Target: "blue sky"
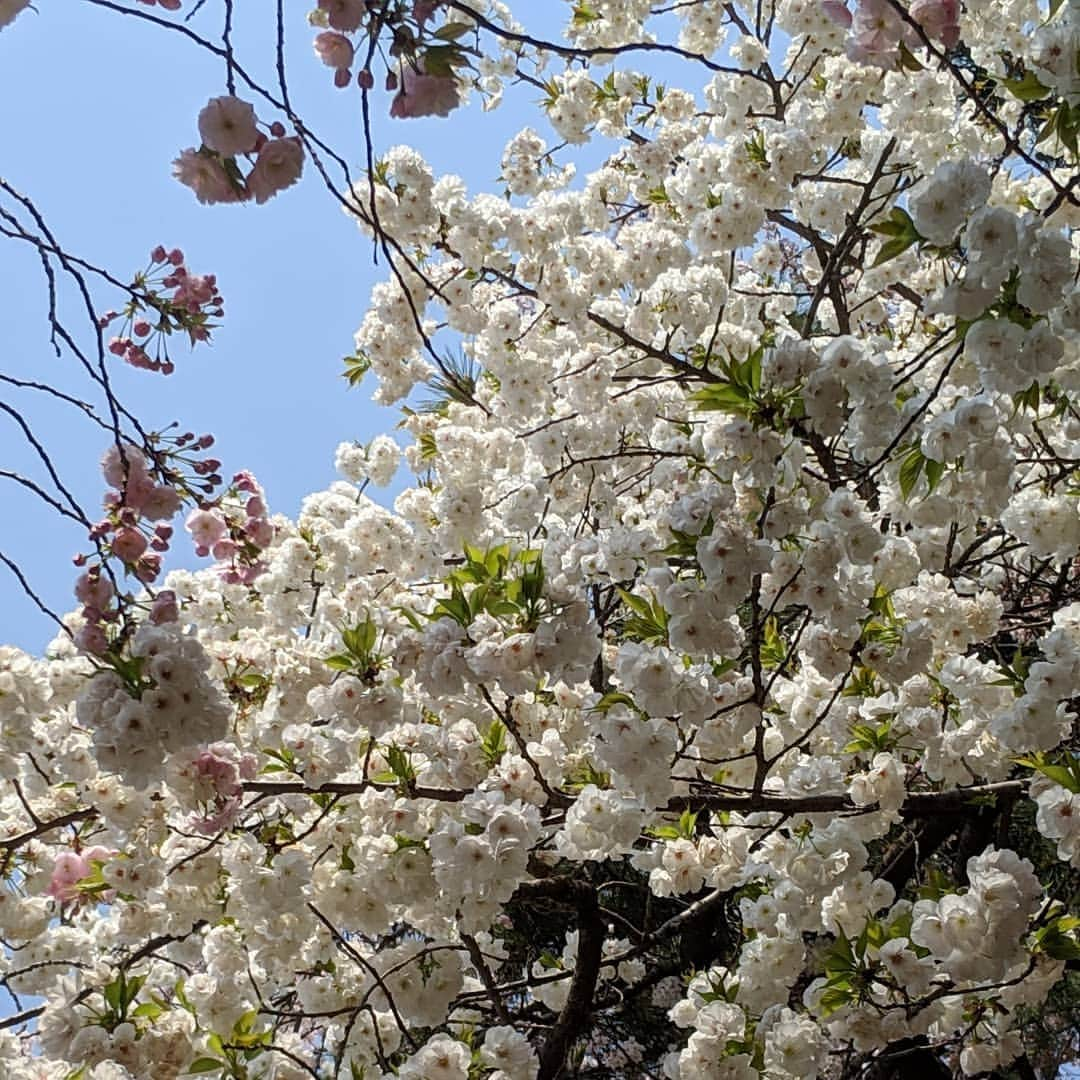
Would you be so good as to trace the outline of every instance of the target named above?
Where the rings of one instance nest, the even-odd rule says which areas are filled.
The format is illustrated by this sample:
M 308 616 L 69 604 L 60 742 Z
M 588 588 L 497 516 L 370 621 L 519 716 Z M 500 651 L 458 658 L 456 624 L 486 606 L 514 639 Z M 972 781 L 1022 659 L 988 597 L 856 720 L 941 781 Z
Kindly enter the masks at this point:
M 65 248 L 128 280 L 157 243 L 184 248 L 192 271 L 217 273 L 227 315 L 211 349 L 178 350 L 176 372 L 167 378 L 113 362 L 112 372 L 121 397 L 148 427 L 160 428 L 177 419 L 186 430 L 214 432 L 226 471 L 250 467 L 265 485 L 272 509 L 294 514 L 303 496 L 333 480 L 332 451 L 344 439 L 366 440 L 396 424 L 398 413 L 369 403 L 370 386 L 348 392 L 340 374 L 373 284 L 383 273 L 372 265 L 372 245 L 341 212 L 309 165 L 303 183 L 263 206 L 202 206 L 171 177 L 170 162 L 183 147 L 197 144 L 196 114 L 209 98 L 225 92 L 224 64 L 177 34 L 84 2 L 38 0 L 39 12 L 27 11 L 0 35 L 0 176 L 33 198 Z M 445 120 L 391 120 L 384 99 L 375 106 L 377 150 L 403 142 L 418 147 L 437 171 L 463 175 L 471 191 L 496 190 L 500 148 L 525 123 L 538 124 L 535 88 L 521 88 L 501 108 L 485 115 L 477 103 Z M 44 279 L 29 247 L 0 237 L 0 371 L 86 394 L 89 386 L 70 357 L 57 360 L 49 346 Z M 48 605 L 59 612 L 71 608 L 72 554 L 84 546 L 83 537 L 11 482 L 0 481 L 0 550 L 18 562 Z M 312 51 L 305 3 L 286 4 L 288 69 L 295 109 L 358 171 L 364 157 L 359 92 L 337 90 Z M 103 489 L 96 465 L 105 437 L 69 407 L 56 407 L 36 393 L 0 386 L 0 400 L 19 410 L 52 453 L 64 479 L 92 514 Z M 273 5 L 238 5 L 234 38 L 239 59 L 260 82 L 273 86 Z M 0 566 L 0 641 L 39 651 L 54 631 Z M 40 479 L 43 471 L 10 418 L 0 414 L 0 466 Z M 569 10 L 561 0 L 537 0 L 528 5 L 530 29 L 555 33 Z M 217 40 L 221 5 L 212 1 L 191 21 L 192 28 Z M 175 555 L 196 564 L 182 535 Z M 100 309 L 117 302 L 113 293 L 98 293 Z M 90 342 L 75 313 L 71 324 Z

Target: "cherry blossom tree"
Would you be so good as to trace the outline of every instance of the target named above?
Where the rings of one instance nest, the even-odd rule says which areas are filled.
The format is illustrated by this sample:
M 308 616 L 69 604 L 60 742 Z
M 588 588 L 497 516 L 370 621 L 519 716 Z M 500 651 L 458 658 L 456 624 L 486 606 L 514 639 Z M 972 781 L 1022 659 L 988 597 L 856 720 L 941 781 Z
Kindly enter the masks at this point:
M 331 92 L 359 95 L 367 139 L 335 149 L 292 109 L 280 46 L 275 87 L 259 84 L 232 46 L 234 3 L 86 0 L 221 57 L 226 85 L 212 88 L 170 168 L 200 203 L 260 203 L 317 182 L 374 241 L 386 271 L 361 319 L 346 375 L 403 410 L 404 447 L 388 435 L 338 448 L 339 481 L 309 497 L 295 521 L 271 513 L 272 481 L 211 457 L 212 436 L 146 430 L 113 393 L 109 370 L 123 362 L 165 378 L 181 337 L 201 347 L 225 313 L 217 280 L 161 246 L 133 279 L 66 252 L 29 195 L 0 180 L 0 234 L 38 249 L 51 286 L 61 276 L 84 302 L 77 329 L 51 307 L 54 344 L 76 356 L 105 408 L 89 411 L 102 443 L 103 512 L 87 513 L 50 468 L 50 486 L 4 471 L 87 534 L 72 585 L 76 604 L 42 658 L 0 648 L 0 979 L 19 1006 L 0 1023 L 1 1069 L 16 1080 L 120 1080 L 202 1075 L 240 1080 L 555 1080 L 560 1077 L 665 1077 L 675 1080 L 1036 1075 L 1025 1026 L 1080 962 L 1080 288 L 1078 284 L 1080 9 L 1070 0 L 941 0 L 577 1 L 558 41 L 530 32 L 530 5 L 470 0 L 318 0 L 307 31 Z M 470 95 L 492 108 L 517 83 L 533 90 L 558 144 L 527 126 L 502 151 L 502 191 L 472 193 L 403 144 L 376 158 L 371 126 L 453 114 Z M 206 568 L 168 571 L 180 521 Z M 416 480 L 387 507 L 367 493 L 392 481 L 403 459 Z M 0 28 L 18 35 L 27 0 L 0 0 Z M 16 411 L 2 404 L 47 465 L 50 453 Z M 193 14 L 221 19 L 220 39 L 189 26 Z M 681 86 L 657 79 L 656 58 L 677 64 Z M 578 175 L 584 147 L 601 163 Z

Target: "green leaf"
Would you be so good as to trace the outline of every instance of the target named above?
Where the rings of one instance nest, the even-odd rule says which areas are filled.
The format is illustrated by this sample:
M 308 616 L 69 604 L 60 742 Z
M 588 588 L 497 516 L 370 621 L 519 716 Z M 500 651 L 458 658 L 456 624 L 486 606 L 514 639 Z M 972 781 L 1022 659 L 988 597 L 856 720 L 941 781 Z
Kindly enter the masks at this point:
M 210 1057 L 199 1057 L 187 1068 L 187 1075 L 191 1075 L 205 1073 L 222 1069 L 226 1067 L 226 1063 Z
M 593 711 L 600 712 L 605 712 L 617 705 L 624 705 L 631 708 L 636 708 L 634 701 L 629 695 L 619 692 L 609 692 L 601 697 L 592 708 Z
M 695 836 L 696 823 L 698 814 L 689 810 L 685 810 L 680 816 L 677 831 L 679 837 L 684 839 L 693 840 Z
M 699 411 L 718 411 L 736 413 L 746 415 L 750 410 L 750 396 L 744 389 L 731 383 L 715 383 L 705 387 L 689 395 L 691 401 L 695 402 Z
M 388 765 L 395 778 L 404 783 L 410 783 L 416 779 L 416 772 L 411 763 L 411 754 L 394 744 L 390 744 L 385 750 L 384 754 Z
M 507 748 L 506 740 L 507 730 L 505 726 L 500 720 L 495 719 L 487 730 L 481 744 L 481 748 L 486 762 L 489 768 L 493 768 L 501 759 Z
M 915 227 L 910 215 L 902 208 L 894 207 L 887 218 L 870 226 L 871 231 L 889 238 L 881 247 L 875 260 L 872 265 L 876 267 L 894 258 L 922 239 Z
M 351 388 L 360 384 L 371 366 L 371 360 L 361 352 L 344 358 L 345 371 L 343 375 Z
M 667 840 L 676 840 L 682 838 L 678 827 L 667 825 L 662 825 L 653 827 L 648 830 L 650 835 L 658 839 Z
M 1050 89 L 1041 83 L 1033 72 L 1028 70 L 1021 79 L 1001 78 L 997 81 L 1015 97 L 1024 103 L 1043 99 L 1050 94 Z
M 1080 760 L 1070 754 L 1066 754 L 1056 762 L 1050 760 L 1041 753 L 1015 758 L 1018 764 L 1037 770 L 1073 794 L 1080 794 Z
M 914 72 L 918 72 L 924 70 L 924 65 L 915 57 L 902 40 L 899 43 L 899 66 L 901 70 L 906 70 Z
M 474 29 L 474 25 L 466 22 L 457 21 L 459 22 L 449 22 L 444 25 L 434 32 L 434 37 L 440 40 L 452 42 L 460 38 Z
M 1053 920 L 1035 933 L 1035 951 L 1042 952 L 1054 959 L 1061 960 L 1071 960 L 1080 959 L 1080 944 L 1072 933 L 1076 926 L 1076 919 L 1067 915 Z
M 600 18 L 599 13 L 583 0 L 581 0 L 573 7 L 572 18 L 572 24 L 576 27 L 586 26 Z
M 112 1012 L 117 1013 L 121 1011 L 123 1004 L 123 976 L 121 973 L 120 977 L 107 984 L 103 989 L 103 995 L 107 1004 Z
M 894 207 L 887 218 L 869 226 L 870 230 L 880 235 L 891 237 L 898 237 L 911 234 L 918 235 L 912 220 L 906 211 L 898 207 Z
M 625 590 L 618 588 L 618 592 L 624 604 L 640 617 L 647 620 L 651 618 L 652 614 L 651 606 L 648 601 Z
M 786 661 L 788 651 L 786 642 L 780 633 L 776 616 L 770 616 L 765 622 L 761 652 L 761 661 L 766 668 L 774 669 Z
M 871 268 L 879 266 L 897 257 L 918 241 L 918 237 L 899 236 L 882 244 Z
M 819 1003 L 822 1015 L 827 1016 L 852 1002 L 856 996 L 854 991 L 849 984 L 840 984 L 827 987 L 820 996 Z
M 455 75 L 454 67 L 467 65 L 468 61 L 461 49 L 454 45 L 444 45 L 428 47 L 422 54 L 424 72 L 438 78 L 449 78 Z
M 945 463 L 926 458 L 924 467 L 928 486 L 928 491 L 932 493 L 940 481 L 945 471 Z
M 915 446 L 903 460 L 899 470 L 898 481 L 903 499 L 907 500 L 918 481 L 927 460 L 919 448 Z

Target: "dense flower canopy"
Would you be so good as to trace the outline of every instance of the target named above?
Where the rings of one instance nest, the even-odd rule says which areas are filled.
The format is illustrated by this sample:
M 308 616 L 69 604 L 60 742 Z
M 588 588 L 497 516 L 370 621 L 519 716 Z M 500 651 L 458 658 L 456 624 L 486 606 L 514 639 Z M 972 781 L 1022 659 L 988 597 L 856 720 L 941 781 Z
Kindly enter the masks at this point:
M 1080 959 L 1074 869 L 1080 869 L 1080 565 L 1079 8 L 1024 0 L 769 0 L 757 6 L 690 0 L 657 19 L 649 0 L 591 0 L 569 6 L 565 39 L 548 43 L 529 35 L 527 5 L 468 0 L 318 0 L 312 42 L 340 88 L 368 97 L 385 56 L 390 117 L 447 116 L 471 93 L 496 108 L 505 84 L 531 82 L 561 145 L 526 127 L 504 148 L 501 192 L 473 192 L 399 145 L 338 197 L 389 259 L 357 331 L 349 381 L 371 375 L 379 402 L 404 402 L 404 448 L 388 435 L 338 448 L 339 481 L 309 497 L 295 521 L 269 513 L 271 495 L 246 471 L 225 480 L 208 438 L 117 428 L 102 465 L 108 493 L 74 586 L 79 606 L 42 658 L 0 648 L 0 918 L 4 986 L 41 1001 L 2 1022 L 0 1072 L 17 1080 L 164 1078 L 486 1080 L 661 1076 L 676 1080 L 933 1075 L 988 1075 L 1024 1054 L 1018 1023 Z M 264 202 L 294 184 L 320 147 L 298 119 L 231 85 L 197 116 L 202 146 L 182 151 L 174 171 L 202 202 Z M 115 359 L 167 374 L 169 333 L 204 342 L 223 311 L 216 281 L 159 247 L 123 302 L 96 322 Z M 180 510 L 206 570 L 165 572 Z M 370 497 L 405 461 L 416 479 L 388 508 Z M 678 59 L 684 85 L 661 85 L 648 65 L 656 52 Z M 585 176 L 574 172 L 574 148 L 591 142 L 607 157 Z M 17 35 L 23 4 L 0 1 L 0 22 Z

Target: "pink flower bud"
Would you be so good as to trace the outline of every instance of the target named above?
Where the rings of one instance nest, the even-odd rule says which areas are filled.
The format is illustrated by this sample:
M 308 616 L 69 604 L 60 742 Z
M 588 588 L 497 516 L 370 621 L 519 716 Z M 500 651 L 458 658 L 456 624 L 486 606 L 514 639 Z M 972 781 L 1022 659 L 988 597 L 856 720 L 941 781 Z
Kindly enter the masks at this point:
M 357 83 L 360 88 L 364 90 L 371 90 L 374 85 L 374 77 L 370 69 L 364 68 L 357 74 Z
M 175 267 L 181 267 L 184 261 L 184 254 L 179 248 L 170 251 L 167 258 L 169 263 Z
M 152 262 L 159 264 L 167 261 L 167 254 L 166 249 L 161 245 L 159 245 L 153 249 L 150 256 Z
M 151 324 L 145 320 L 139 320 L 134 323 L 133 328 L 134 334 L 139 337 L 146 337 L 151 331 Z

